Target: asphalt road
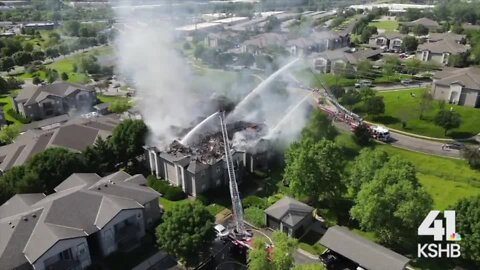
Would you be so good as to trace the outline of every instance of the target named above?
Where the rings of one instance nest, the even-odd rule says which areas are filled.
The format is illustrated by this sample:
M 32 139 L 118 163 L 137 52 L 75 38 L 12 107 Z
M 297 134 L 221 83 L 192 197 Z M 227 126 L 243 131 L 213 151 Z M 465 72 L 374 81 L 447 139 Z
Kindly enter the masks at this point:
M 419 87 L 417 88 L 426 87 L 432 84 L 430 83 L 432 82 L 421 82 L 419 83 L 406 85 L 400 84 L 402 83 L 383 85 L 376 85 L 371 89 L 378 91 L 404 91 L 409 90 L 412 88 L 414 88 Z
M 393 146 L 410 150 L 438 156 L 456 158 L 460 158 L 461 156 L 460 151 L 452 149 L 448 150 L 442 150 L 443 142 L 437 142 L 419 138 L 407 136 L 402 134 L 390 131 L 391 137 L 395 140 L 389 143 L 389 144 Z M 350 131 L 350 126 L 342 122 L 334 122 L 335 126 L 341 129 L 346 131 Z

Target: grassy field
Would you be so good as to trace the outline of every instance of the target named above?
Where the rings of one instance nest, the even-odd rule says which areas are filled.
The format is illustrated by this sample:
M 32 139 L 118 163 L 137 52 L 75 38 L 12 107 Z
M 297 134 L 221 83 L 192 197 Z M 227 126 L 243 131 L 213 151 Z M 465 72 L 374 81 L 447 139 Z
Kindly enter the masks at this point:
M 462 123 L 460 127 L 449 131 L 446 137 L 444 134 L 444 130 L 433 123 L 433 120 L 436 114 L 440 109 L 440 102 L 435 100 L 432 103 L 430 107 L 424 114 L 424 118 L 419 120 L 421 96 L 428 89 L 420 88 L 412 88 L 411 90 L 386 92 L 380 92 L 379 95 L 384 97 L 385 107 L 385 114 L 381 116 L 370 118 L 369 119 L 386 125 L 393 128 L 417 134 L 434 137 L 441 138 L 449 137 L 454 138 L 468 138 L 480 133 L 480 127 L 479 123 L 480 115 L 480 110 L 475 108 L 446 104 L 444 108 L 454 110 L 460 114 L 462 119 Z M 401 127 L 404 120 L 407 124 L 406 128 Z M 415 94 L 414 97 L 410 94 Z
M 110 47 L 99 47 L 91 50 L 87 52 L 79 53 L 74 55 L 59 59 L 52 63 L 45 65 L 46 68 L 55 69 L 60 76 L 64 72 L 68 74 L 69 79 L 66 81 L 74 83 L 87 83 L 90 79 L 86 74 L 77 72 L 74 71 L 74 64 L 78 63 L 82 57 L 84 57 L 88 55 L 103 56 L 109 55 L 113 53 L 113 49 Z M 46 75 L 44 71 L 37 71 L 36 74 L 41 80 L 46 80 Z M 24 73 L 18 76 L 22 79 L 31 79 L 33 76 L 33 74 Z
M 445 209 L 454 204 L 460 199 L 476 195 L 480 195 L 480 173 L 470 168 L 464 160 L 451 159 L 428 155 L 401 149 L 388 145 L 381 145 L 379 144 L 374 147 L 385 151 L 390 155 L 398 155 L 409 161 L 415 166 L 417 173 L 417 177 L 420 183 L 431 196 L 434 202 L 435 209 Z M 354 143 L 350 134 L 342 133 L 336 138 L 336 142 L 340 145 L 354 153 L 359 151 L 360 147 Z
M 178 201 L 171 201 L 165 198 L 161 197 L 159 197 L 159 204 L 163 207 L 164 211 L 170 211 L 175 205 L 186 202 L 188 200 L 186 199 Z
M 112 103 L 116 101 L 127 101 L 127 103 L 130 99 L 131 98 L 120 96 L 113 96 L 97 95 L 97 99 L 102 103 Z
M 384 32 L 394 32 L 398 27 L 398 21 L 394 20 L 383 20 L 379 21 L 375 21 L 368 24 L 371 26 L 376 26 L 377 28 L 378 29 L 382 29 L 386 31 Z

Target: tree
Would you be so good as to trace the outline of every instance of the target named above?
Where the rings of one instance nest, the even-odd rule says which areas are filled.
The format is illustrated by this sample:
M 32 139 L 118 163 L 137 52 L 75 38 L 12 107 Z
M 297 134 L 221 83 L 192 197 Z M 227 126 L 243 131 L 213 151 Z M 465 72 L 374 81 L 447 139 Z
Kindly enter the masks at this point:
M 410 30 L 408 26 L 404 25 L 400 25 L 399 28 L 399 32 L 402 34 L 408 34 Z
M 338 197 L 342 193 L 343 185 L 341 182 L 341 175 L 343 168 L 343 157 L 340 147 L 333 142 L 323 139 L 317 142 L 313 141 L 312 139 L 306 138 L 297 143 L 293 143 L 286 152 L 286 166 L 284 174 L 284 178 L 290 183 L 290 189 L 295 196 L 306 196 L 315 203 L 323 199 L 332 199 Z
M 267 245 L 265 241 L 259 238 L 254 238 L 253 240 L 252 247 L 253 248 L 248 251 L 247 257 L 248 269 L 253 270 L 267 270 L 272 269 L 271 265 L 268 259 L 269 254 L 266 248 L 266 244 Z
M 368 26 L 364 28 L 360 36 L 360 41 L 363 43 L 368 43 L 368 42 L 370 38 L 373 34 L 378 34 L 377 27 L 373 26 Z
M 194 56 L 197 60 L 198 59 L 201 57 L 205 50 L 205 47 L 201 44 L 199 44 L 195 46 L 194 52 Z
M 173 255 L 188 266 L 193 265 L 205 254 L 197 254 L 202 251 L 208 251 L 208 247 L 215 238 L 215 233 L 213 229 L 214 218 L 202 204 L 197 202 L 188 202 L 175 205 L 170 211 L 165 212 L 162 223 L 156 228 L 156 232 L 157 242 L 161 249 Z
M 128 101 L 123 100 L 119 100 L 113 102 L 109 105 L 108 110 L 113 113 L 122 113 L 128 110 L 131 106 L 128 102 Z
M 144 149 L 143 148 L 148 129 L 144 122 L 140 120 L 131 120 L 129 119 L 122 122 L 113 130 L 112 135 L 109 140 L 110 146 L 116 158 L 118 163 L 120 163 L 125 167 L 130 161 L 135 162 L 136 158 L 143 153 Z
M 462 154 L 469 164 L 471 168 L 476 169 L 480 169 L 480 147 L 476 146 L 467 146 L 463 149 L 462 150 Z
M 266 225 L 266 220 L 264 210 L 257 207 L 247 207 L 249 208 L 245 208 L 244 213 L 245 219 L 252 224 L 257 227 L 265 227 Z
M 34 51 L 33 50 L 32 55 L 33 60 L 37 60 L 42 61 L 45 59 L 45 53 L 42 51 Z
M 385 105 L 382 96 L 375 96 L 367 99 L 365 103 L 365 110 L 368 114 L 375 115 L 381 114 L 385 112 Z
M 416 74 L 420 69 L 422 65 L 422 61 L 418 59 L 414 58 L 410 59 L 409 59 L 404 62 L 405 63 L 406 71 L 410 74 Z
M 79 32 L 81 24 L 77 21 L 69 21 L 65 23 L 65 30 L 67 33 L 68 34 L 72 36 L 79 36 Z
M 353 137 L 356 143 L 362 146 L 365 146 L 369 144 L 371 140 L 372 137 L 368 125 L 362 123 L 356 127 L 355 128 L 353 132 Z
M 16 65 L 22 66 L 29 63 L 33 60 L 31 53 L 30 53 L 23 51 L 19 51 L 12 55 L 12 57 Z
M 107 140 L 105 140 L 100 136 L 96 141 L 94 145 L 87 147 L 82 153 L 87 169 L 88 167 L 92 171 L 97 173 L 101 175 L 106 175 L 115 171 L 115 157 L 113 151 L 110 146 Z
M 422 92 L 421 99 L 419 105 L 419 119 L 423 119 L 423 114 L 430 109 L 433 100 L 433 96 L 428 92 L 424 92 L 423 94 Z
M 255 57 L 250 53 L 242 53 L 238 55 L 238 57 L 237 64 L 240 66 L 250 67 L 255 61 Z
M 34 186 L 42 192 L 49 194 L 54 192 L 54 188 L 73 173 L 77 173 L 86 172 L 86 168 L 84 163 L 80 154 L 72 152 L 63 148 L 50 148 L 42 152 L 35 155 L 27 162 L 25 166 L 27 172 L 32 173 L 37 177 L 33 179 L 23 180 L 29 186 Z M 34 183 L 27 183 L 31 180 L 34 180 Z
M 272 15 L 267 18 L 267 21 L 264 27 L 265 31 L 266 32 L 270 32 L 279 30 L 281 22 L 276 16 Z
M 394 56 L 393 55 L 389 56 L 385 56 L 384 58 L 384 62 L 385 62 L 383 66 L 384 73 L 388 75 L 392 75 L 399 70 L 401 66 L 401 62 L 398 56 Z
M 302 138 L 308 138 L 314 141 L 318 141 L 322 139 L 332 140 L 339 134 L 335 128 L 332 124 L 332 122 L 327 115 L 323 113 L 318 110 L 314 110 L 312 114 L 309 121 L 302 131 Z
M 354 199 L 357 196 L 363 184 L 368 183 L 374 178 L 376 172 L 381 169 L 384 165 L 389 159 L 388 154 L 381 150 L 365 148 L 360 151 L 360 153 L 355 159 L 353 164 L 350 168 L 349 172 L 349 176 L 347 179 L 347 185 L 349 193 Z
M 35 76 L 34 76 L 32 80 L 32 82 L 34 85 L 38 85 L 42 83 L 43 82 L 39 77 Z
M 20 131 L 20 130 L 19 126 L 15 125 L 5 125 L 1 127 L 0 132 L 0 142 L 4 144 L 8 144 L 12 143 L 15 138 L 19 135 Z
M 345 88 L 342 87 L 338 85 L 334 85 L 330 87 L 330 90 L 333 95 L 334 96 L 336 97 L 334 98 L 340 99 L 345 93 Z
M 480 196 L 465 198 L 459 201 L 455 206 L 450 209 L 456 209 L 456 219 L 457 231 L 460 232 L 462 238 L 461 245 L 461 254 L 464 259 L 476 262 L 478 264 L 480 261 L 480 217 L 479 213 L 480 209 Z
M 415 238 L 418 227 L 426 215 L 432 208 L 432 199 L 423 189 L 417 180 L 415 168 L 412 164 L 394 155 L 379 171 L 378 169 L 372 180 L 361 185 L 361 188 L 355 200 L 355 204 L 350 211 L 352 218 L 358 221 L 362 230 L 373 231 L 382 243 L 400 245 L 407 244 Z
M 298 265 L 293 268 L 293 270 L 326 270 L 326 269 L 323 265 L 323 264 L 316 263 L 314 264 L 306 264 Z
M 466 67 L 468 64 L 468 54 L 464 53 L 459 53 L 461 54 L 452 54 L 448 56 L 448 66 L 458 67 L 459 68 Z
M 434 119 L 434 123 L 438 126 L 442 127 L 444 130 L 444 135 L 446 136 L 448 131 L 454 128 L 458 128 L 460 126 L 461 122 L 461 118 L 460 114 L 454 111 L 445 110 L 441 110 L 435 115 Z
M 409 52 L 413 52 L 417 50 L 418 45 L 418 41 L 415 37 L 411 36 L 405 36 L 402 41 L 401 48 L 404 51 Z
M 429 33 L 429 29 L 425 26 L 421 24 L 417 24 L 413 29 L 413 33 L 417 36 L 424 36 L 428 34 Z
M 357 76 L 361 78 L 371 78 L 372 76 L 372 72 L 373 66 L 370 60 L 364 60 L 363 61 L 359 61 L 357 64 Z
M 47 48 L 45 52 L 46 56 L 53 59 L 54 58 L 60 56 L 58 49 L 56 48 L 48 47 L 50 48 Z
M 357 90 L 353 89 L 349 90 L 345 93 L 340 100 L 340 103 L 351 109 L 353 105 L 354 105 L 361 101 L 361 95 Z
M 12 57 L 4 57 L 0 59 L 0 67 L 1 71 L 10 71 L 15 65 L 15 63 Z
M 298 245 L 298 241 L 296 239 L 288 237 L 286 234 L 280 231 L 275 231 L 272 235 L 272 239 L 274 243 L 274 248 L 272 254 L 272 263 L 273 269 L 278 270 L 288 270 L 292 268 L 294 263 L 293 253 L 296 249 Z
M 61 74 L 61 78 L 63 81 L 67 81 L 69 78 L 68 74 L 66 72 L 62 72 Z

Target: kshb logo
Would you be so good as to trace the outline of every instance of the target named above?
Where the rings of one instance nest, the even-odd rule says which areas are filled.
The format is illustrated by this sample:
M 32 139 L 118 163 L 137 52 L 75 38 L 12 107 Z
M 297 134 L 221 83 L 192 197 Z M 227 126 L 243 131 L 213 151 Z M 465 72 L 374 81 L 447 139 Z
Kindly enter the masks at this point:
M 429 213 L 418 228 L 418 235 L 427 236 L 433 236 L 433 240 L 438 242 L 445 241 L 461 241 L 461 235 L 456 232 L 455 217 L 455 211 L 451 210 L 445 210 L 443 213 L 443 219 L 436 219 L 440 212 L 439 210 L 434 210 L 429 212 Z M 460 256 L 460 245 L 456 243 L 437 243 L 419 244 L 417 249 L 418 257 L 431 258 L 440 258 L 444 257 L 449 258 L 456 258 Z M 443 224 L 445 219 L 445 225 Z

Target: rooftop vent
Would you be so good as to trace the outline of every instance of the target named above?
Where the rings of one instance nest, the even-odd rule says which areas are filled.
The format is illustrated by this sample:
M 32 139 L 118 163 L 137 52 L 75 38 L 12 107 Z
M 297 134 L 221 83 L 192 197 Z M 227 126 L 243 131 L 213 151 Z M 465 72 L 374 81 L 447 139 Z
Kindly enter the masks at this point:
M 38 216 L 36 214 L 32 214 L 32 217 L 35 218 Z
M 28 217 L 26 216 L 24 217 L 23 218 L 24 221 L 28 221 Z
M 108 187 L 108 184 L 104 184 L 104 187 Z
M 97 190 L 101 190 L 101 188 L 99 187 L 97 187 Z

